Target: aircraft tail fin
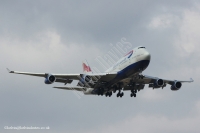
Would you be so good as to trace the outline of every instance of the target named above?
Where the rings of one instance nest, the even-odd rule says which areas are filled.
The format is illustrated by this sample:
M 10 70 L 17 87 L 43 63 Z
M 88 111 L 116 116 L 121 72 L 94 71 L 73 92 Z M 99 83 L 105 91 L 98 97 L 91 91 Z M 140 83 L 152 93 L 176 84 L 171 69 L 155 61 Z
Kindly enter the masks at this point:
M 82 65 L 83 67 L 83 72 L 86 73 L 92 73 L 92 71 L 88 63 L 87 62 L 86 60 L 85 63 L 84 61 Z

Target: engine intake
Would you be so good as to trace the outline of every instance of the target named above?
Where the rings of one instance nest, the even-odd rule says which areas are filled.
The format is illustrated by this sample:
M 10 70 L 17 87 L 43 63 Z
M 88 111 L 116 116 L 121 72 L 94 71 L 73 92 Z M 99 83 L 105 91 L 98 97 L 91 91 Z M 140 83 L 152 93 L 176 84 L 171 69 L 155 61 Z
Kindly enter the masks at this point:
M 171 85 L 171 90 L 175 91 L 179 90 L 182 86 L 182 83 L 177 81 L 176 80 L 172 86 Z
M 85 80 L 88 84 L 89 83 L 93 80 L 92 79 L 91 77 L 87 75 L 86 77 L 85 75 Z
M 95 84 L 94 83 L 94 82 L 91 76 L 83 74 L 83 75 L 80 76 L 80 79 L 77 85 L 78 86 L 87 87 L 85 86 L 89 87 Z
M 164 85 L 164 81 L 161 79 L 157 79 L 154 84 L 154 88 L 159 88 L 163 86 Z
M 56 77 L 54 75 L 48 74 L 46 77 L 45 82 L 44 80 L 45 84 L 51 84 L 55 82 L 56 81 Z

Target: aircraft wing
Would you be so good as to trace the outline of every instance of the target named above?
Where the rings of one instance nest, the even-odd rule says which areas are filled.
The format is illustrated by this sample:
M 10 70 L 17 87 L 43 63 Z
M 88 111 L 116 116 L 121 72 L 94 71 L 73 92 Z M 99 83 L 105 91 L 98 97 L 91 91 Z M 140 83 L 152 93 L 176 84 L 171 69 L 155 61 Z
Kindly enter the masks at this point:
M 78 80 L 82 79 L 82 76 L 83 78 L 85 74 L 50 74 L 54 76 L 55 76 L 56 80 L 55 82 L 67 83 L 71 83 L 74 80 Z M 99 73 L 95 74 L 91 73 L 93 74 L 88 74 L 86 75 L 91 77 L 89 78 L 91 78 L 95 81 L 100 81 L 98 80 L 107 81 L 111 80 L 118 74 L 116 73 Z M 42 77 L 46 78 L 47 77 L 49 73 L 39 73 L 25 72 L 15 71 L 11 71 L 8 69 L 7 69 L 9 73 L 19 74 L 32 76 L 41 77 Z
M 25 72 L 15 71 L 11 71 L 8 69 L 7 69 L 9 73 L 19 74 L 32 76 L 43 77 L 47 77 L 45 76 L 49 73 L 39 73 Z M 81 75 L 79 74 L 51 74 L 53 75 L 57 78 L 61 78 L 74 79 L 78 79 L 76 80 L 80 79 L 77 77 Z
M 154 83 L 155 79 L 156 80 L 161 78 L 149 76 L 148 75 L 144 75 L 144 78 L 139 80 L 141 83 L 143 81 L 148 84 L 148 81 L 150 83 Z M 174 81 L 177 81 L 183 83 L 189 83 L 194 82 L 194 81 L 191 77 L 189 81 L 183 81 L 175 80 L 171 80 L 163 79 L 164 83 L 166 83 L 172 85 L 173 85 Z
M 133 80 L 131 81 L 138 85 L 138 87 L 137 85 L 138 89 L 143 89 L 145 84 L 149 84 L 149 87 L 153 87 L 153 85 L 156 81 L 160 79 L 161 78 L 149 76 L 147 75 L 143 75 L 143 77 L 141 78 L 132 78 L 134 79 L 128 78 L 123 81 L 127 82 L 131 82 L 129 81 Z M 162 87 L 166 87 L 166 84 L 168 84 L 172 86 L 173 86 L 175 82 L 186 83 L 190 83 L 195 81 L 191 78 L 189 79 L 191 80 L 186 81 L 172 80 L 162 79 L 164 83 L 163 86 L 159 86 Z M 132 89 L 132 85 L 128 83 L 124 88 L 124 90 L 130 90 Z

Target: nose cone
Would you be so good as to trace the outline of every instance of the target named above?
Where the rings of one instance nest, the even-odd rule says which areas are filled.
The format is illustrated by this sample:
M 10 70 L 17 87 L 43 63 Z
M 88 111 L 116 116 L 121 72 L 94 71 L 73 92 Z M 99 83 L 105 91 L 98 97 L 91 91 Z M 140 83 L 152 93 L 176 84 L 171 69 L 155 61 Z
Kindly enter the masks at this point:
M 143 60 L 149 60 L 150 62 L 151 57 L 150 53 L 147 51 L 145 51 L 143 55 Z

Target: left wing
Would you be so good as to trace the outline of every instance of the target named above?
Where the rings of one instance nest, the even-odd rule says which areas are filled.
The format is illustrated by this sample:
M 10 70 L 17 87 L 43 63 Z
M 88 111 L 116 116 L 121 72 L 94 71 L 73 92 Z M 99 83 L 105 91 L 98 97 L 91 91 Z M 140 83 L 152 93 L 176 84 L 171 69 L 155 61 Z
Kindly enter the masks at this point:
M 195 81 L 191 78 L 190 77 L 190 81 L 183 81 L 173 80 L 161 79 L 157 77 L 148 76 L 146 75 L 142 75 L 141 77 L 132 79 L 130 78 L 129 79 L 130 82 L 132 80 L 132 83 L 128 84 L 124 87 L 124 90 L 132 90 L 130 89 L 134 88 L 134 87 L 136 83 L 136 88 L 143 89 L 145 84 L 149 84 L 149 87 L 155 88 L 159 88 L 163 87 L 162 88 L 166 87 L 167 84 L 171 85 L 171 89 L 174 90 L 178 90 L 182 87 L 182 83 L 190 83 Z M 133 84 L 134 82 L 134 86 Z
M 175 83 L 173 82 L 187 83 L 185 82 L 190 83 L 195 81 L 191 78 L 190 77 L 190 81 L 184 81 L 172 80 L 162 79 L 164 83 L 166 83 L 172 85 Z M 157 77 L 154 77 L 145 75 L 144 74 L 143 79 L 138 80 L 140 81 L 145 80 L 150 82 L 148 83 L 154 83 L 155 81 L 161 79 Z

